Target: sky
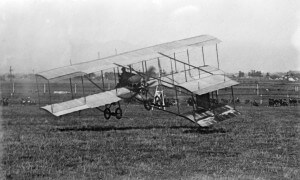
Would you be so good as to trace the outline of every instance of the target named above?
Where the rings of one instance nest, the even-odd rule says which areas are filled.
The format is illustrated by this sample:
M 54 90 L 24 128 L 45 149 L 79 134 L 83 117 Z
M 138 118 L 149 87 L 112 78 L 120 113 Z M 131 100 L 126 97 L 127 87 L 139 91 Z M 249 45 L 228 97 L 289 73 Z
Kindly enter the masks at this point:
M 67 0 L 63 1 L 55 0 L 1 0 L 0 8 L 0 73 L 7 73 L 12 65 L 14 72 L 38 72 L 70 64 L 70 58 L 72 63 L 84 62 L 90 60 L 115 54 L 116 50 L 122 52 L 157 44 L 186 38 L 204 34 L 212 35 L 223 41 L 219 46 L 220 68 L 228 72 L 259 70 L 265 72 L 283 72 L 291 70 L 300 70 L 300 0 L 170 0 Z

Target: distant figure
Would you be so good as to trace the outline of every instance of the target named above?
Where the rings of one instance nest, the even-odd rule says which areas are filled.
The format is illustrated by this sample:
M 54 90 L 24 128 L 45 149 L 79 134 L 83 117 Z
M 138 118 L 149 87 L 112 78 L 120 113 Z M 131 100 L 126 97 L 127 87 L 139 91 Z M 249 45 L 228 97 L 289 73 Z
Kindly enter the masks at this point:
M 26 103 L 26 99 L 23 98 L 22 97 L 20 101 L 21 105 L 25 105 Z
M 37 103 L 29 97 L 26 98 L 21 98 L 20 102 L 21 104 L 22 105 L 34 105 Z
M 275 100 L 271 98 L 269 98 L 268 104 L 269 102 L 268 106 L 270 107 L 274 107 L 275 105 Z
M 236 103 L 239 104 L 240 102 L 239 98 L 237 96 L 236 101 Z
M 2 98 L 2 102 L 3 106 L 8 106 L 9 100 L 8 98 Z
M 245 104 L 249 104 L 250 102 L 249 98 L 248 100 L 247 98 L 245 101 Z
M 292 106 L 297 106 L 297 99 L 289 98 L 289 102 L 290 106 L 294 105 Z
M 188 98 L 186 101 L 188 106 L 193 106 L 194 104 L 194 102 L 192 98 Z
M 252 103 L 253 106 L 259 106 L 259 104 L 254 100 Z
M 223 104 L 227 104 L 229 101 L 227 99 L 223 99 L 222 97 L 221 101 Z

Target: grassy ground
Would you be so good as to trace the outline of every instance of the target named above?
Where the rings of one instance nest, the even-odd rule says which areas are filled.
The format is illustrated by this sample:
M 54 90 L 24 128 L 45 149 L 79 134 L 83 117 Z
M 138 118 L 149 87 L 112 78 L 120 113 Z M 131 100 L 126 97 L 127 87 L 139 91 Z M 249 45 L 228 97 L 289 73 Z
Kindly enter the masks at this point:
M 113 119 L 106 121 L 100 112 L 93 110 L 86 111 L 79 116 L 74 114 L 59 118 L 54 118 L 36 106 L 15 106 L 3 107 L 2 114 L 2 128 L 4 132 L 3 144 L 4 150 L 2 162 L 6 179 L 141 179 L 275 179 L 298 179 L 300 175 L 300 140 L 299 107 L 275 107 L 277 108 L 242 106 L 238 107 L 242 115 L 218 124 L 211 130 L 197 130 L 196 126 L 185 120 L 159 111 L 147 112 L 140 106 L 129 106 L 125 113 L 126 117 L 120 120 Z

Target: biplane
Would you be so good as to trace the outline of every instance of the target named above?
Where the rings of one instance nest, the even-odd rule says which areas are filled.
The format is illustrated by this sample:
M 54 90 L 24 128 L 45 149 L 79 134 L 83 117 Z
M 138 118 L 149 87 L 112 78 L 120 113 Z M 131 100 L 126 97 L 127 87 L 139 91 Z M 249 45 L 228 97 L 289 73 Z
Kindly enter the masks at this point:
M 123 116 L 123 110 L 121 106 L 122 102 L 126 104 L 125 100 L 134 100 L 140 102 L 148 111 L 155 110 L 164 111 L 191 121 L 202 127 L 209 127 L 218 122 L 238 115 L 239 113 L 235 108 L 221 102 L 218 99 L 218 90 L 230 88 L 232 97 L 234 99 L 233 87 L 239 83 L 226 76 L 224 71 L 219 68 L 218 44 L 221 40 L 209 35 L 198 36 L 157 45 L 98 59 L 45 71 L 36 74 L 36 80 L 39 98 L 39 107 L 57 117 L 87 109 L 96 109 L 100 111 L 104 114 L 105 119 L 109 119 L 113 116 L 120 120 Z M 71 99 L 64 99 L 59 103 L 52 92 L 54 87 L 60 87 L 59 81 L 68 81 L 70 84 L 68 97 Z M 205 49 L 213 47 L 217 63 L 217 67 L 211 66 L 206 64 L 207 57 L 204 51 Z M 40 97 L 40 84 L 44 84 L 44 94 L 46 89 L 50 101 L 41 106 Z M 87 83 L 97 89 L 88 92 Z M 167 99 L 172 100 L 173 106 L 166 103 Z M 185 102 L 188 100 L 192 102 L 190 106 Z M 80 95 L 76 92 L 76 88 L 80 89 Z M 194 65 L 191 63 L 193 58 Z M 77 79 L 77 83 L 73 82 Z M 45 88 L 45 84 L 49 87 Z

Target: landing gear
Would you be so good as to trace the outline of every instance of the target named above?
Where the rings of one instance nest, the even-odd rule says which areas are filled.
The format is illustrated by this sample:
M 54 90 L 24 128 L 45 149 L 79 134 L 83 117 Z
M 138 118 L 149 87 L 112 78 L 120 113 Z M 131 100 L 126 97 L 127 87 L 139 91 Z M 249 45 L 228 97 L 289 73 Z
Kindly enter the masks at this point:
M 117 119 L 121 119 L 123 114 L 122 115 L 122 110 L 120 106 L 120 102 L 117 103 L 118 105 L 118 106 L 113 113 L 111 110 L 111 106 L 115 106 L 116 104 L 116 103 L 112 103 L 108 105 L 105 106 L 105 110 L 103 111 L 105 119 L 108 119 L 106 120 L 110 119 L 111 116 L 115 116 Z
M 144 102 L 144 106 L 146 110 L 150 111 L 152 107 L 152 105 L 150 104 L 152 104 L 151 100 L 145 100 Z
M 117 119 L 121 119 L 122 117 L 122 109 L 119 107 L 115 109 L 115 111 L 114 115 L 115 115 Z
M 162 102 L 160 97 L 158 96 L 156 96 L 155 99 L 155 105 L 160 108 L 163 108 L 163 102 Z
M 143 101 L 145 109 L 149 111 L 154 109 L 152 108 L 155 107 L 161 109 L 165 108 L 164 103 L 159 96 L 155 96 L 154 100 L 152 99 L 145 100 Z
M 145 81 L 141 82 L 140 86 L 140 90 L 139 91 L 142 95 L 146 95 L 148 91 L 147 86 L 148 86 L 150 85 L 146 82 Z
M 157 85 L 156 88 L 154 98 L 153 104 L 160 109 L 166 110 L 165 105 L 164 96 L 164 92 L 161 85 Z
M 110 119 L 111 115 L 111 113 L 110 108 L 105 108 L 104 113 L 105 120 L 106 118 L 107 120 Z

